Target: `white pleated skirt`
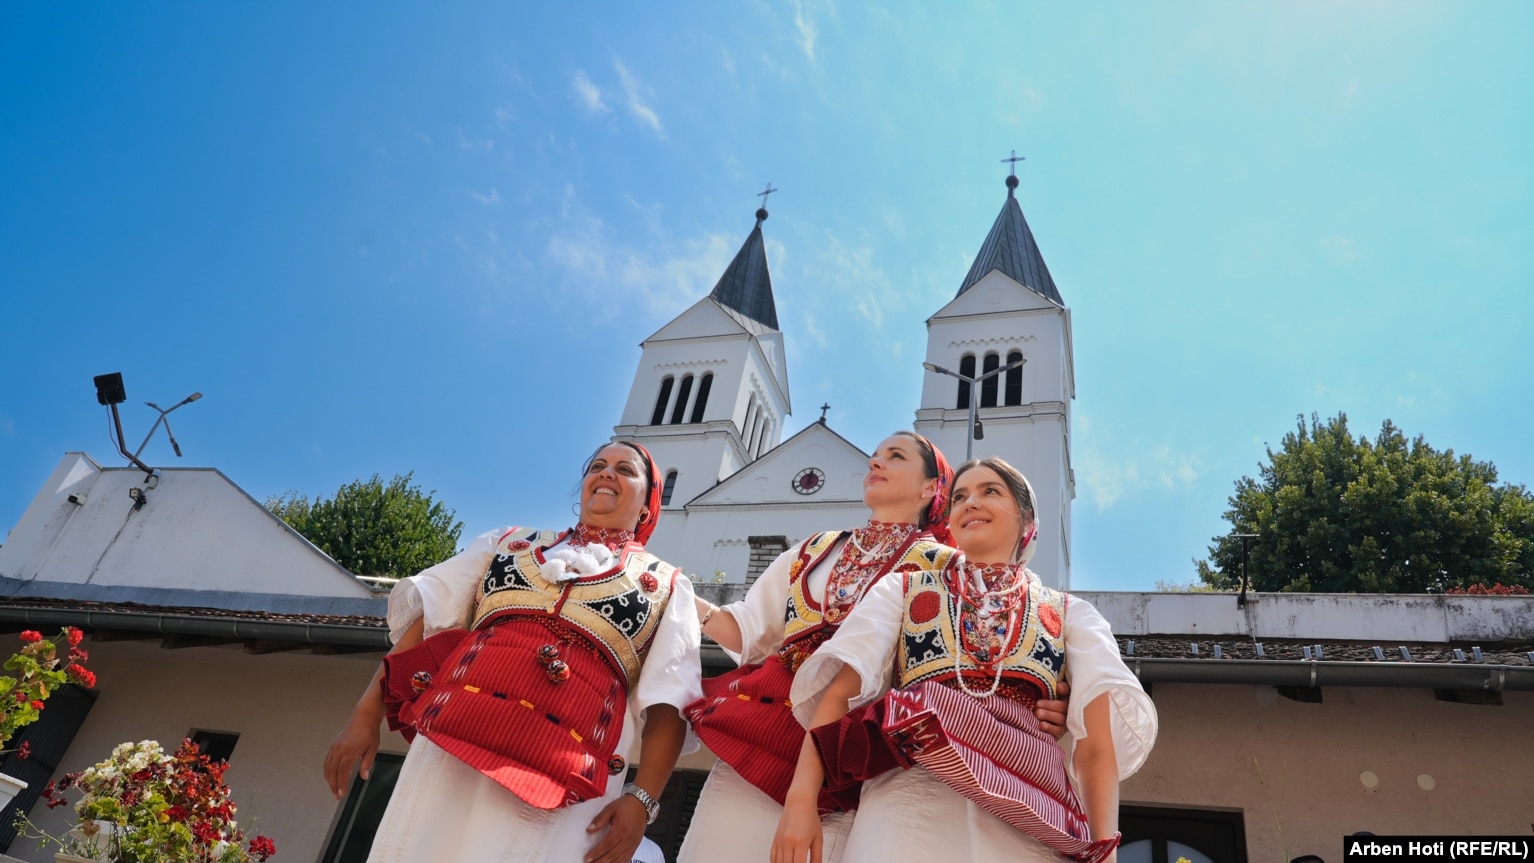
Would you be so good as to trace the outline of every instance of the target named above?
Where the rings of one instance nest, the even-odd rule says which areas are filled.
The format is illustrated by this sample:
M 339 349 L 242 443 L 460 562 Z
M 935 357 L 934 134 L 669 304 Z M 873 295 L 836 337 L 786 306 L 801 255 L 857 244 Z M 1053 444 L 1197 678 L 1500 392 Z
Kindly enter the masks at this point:
M 773 841 L 783 809 L 773 799 L 745 780 L 725 762 L 718 762 L 706 781 L 678 858 L 678 863 L 768 863 Z M 822 818 L 824 863 L 865 859 L 844 856 L 844 849 L 854 821 L 852 813 L 834 813 Z

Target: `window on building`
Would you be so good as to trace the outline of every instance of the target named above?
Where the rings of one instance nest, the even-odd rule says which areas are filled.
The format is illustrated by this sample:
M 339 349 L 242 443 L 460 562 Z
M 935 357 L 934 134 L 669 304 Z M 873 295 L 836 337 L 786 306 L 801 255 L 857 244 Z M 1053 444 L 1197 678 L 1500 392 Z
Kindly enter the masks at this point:
M 1024 366 L 1020 365 L 1005 372 L 1004 404 L 1008 406 L 1019 406 L 1023 403 L 1022 398 L 1022 375 Z M 1021 361 L 1023 357 L 1019 351 L 1012 351 L 1007 354 L 1006 365 Z
M 693 376 L 689 374 L 682 378 L 678 391 L 676 402 L 671 414 L 670 424 L 679 424 L 683 421 L 687 405 L 691 392 L 694 380 Z
M 194 729 L 187 736 L 201 751 L 205 755 L 215 761 L 229 761 L 239 738 L 239 734 Z
M 699 423 L 703 421 L 707 402 L 714 377 L 712 373 L 706 373 L 700 378 L 698 392 L 690 418 L 690 423 Z
M 664 422 L 667 408 L 674 383 L 674 378 L 669 375 L 663 378 L 652 415 L 651 425 L 659 425 Z
M 758 443 L 757 455 L 759 456 L 769 448 L 772 435 L 773 424 L 764 418 L 762 433 L 759 438 Z
M 992 407 L 997 406 L 998 382 L 999 374 L 988 378 L 981 382 L 981 392 L 980 407 Z M 990 352 L 984 355 L 982 374 L 993 372 L 1000 368 L 1000 359 L 998 353 Z
M 377 753 L 370 779 L 364 780 L 359 776 L 354 777 L 351 789 L 339 812 L 320 863 L 365 863 L 378 828 L 399 775 L 404 759 L 403 755 L 388 753 Z
M 959 380 L 958 385 L 958 394 L 956 406 L 959 409 L 968 409 L 970 405 L 970 392 L 971 386 L 967 381 Z M 966 354 L 961 357 L 959 370 L 960 374 L 971 378 L 975 377 L 976 359 L 973 354 Z
M 749 401 L 743 424 L 741 428 L 741 438 L 742 444 L 746 446 L 747 451 L 749 452 L 749 447 L 748 443 L 751 431 L 754 425 L 756 414 L 758 409 L 756 400 L 753 395 Z
M 665 476 L 661 497 L 661 502 L 663 506 L 670 505 L 674 489 L 678 475 L 678 471 L 671 469 Z
M 1240 811 L 1182 809 L 1136 806 L 1121 806 L 1119 824 L 1123 837 L 1118 853 L 1119 863 L 1173 863 L 1183 857 L 1193 863 L 1247 863 L 1243 816 Z
M 750 553 L 745 581 L 747 585 L 754 583 L 772 561 L 788 549 L 788 537 L 781 535 L 774 536 L 749 536 L 748 541 Z

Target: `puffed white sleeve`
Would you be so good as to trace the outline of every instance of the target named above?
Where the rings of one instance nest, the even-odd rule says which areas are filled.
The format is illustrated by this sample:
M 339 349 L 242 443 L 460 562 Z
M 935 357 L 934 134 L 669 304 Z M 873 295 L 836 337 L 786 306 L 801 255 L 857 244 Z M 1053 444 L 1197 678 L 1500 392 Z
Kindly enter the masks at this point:
M 742 637 L 742 650 L 737 662 L 743 664 L 762 663 L 782 646 L 789 592 L 791 566 L 799 551 L 796 545 L 779 555 L 762 573 L 749 589 L 744 599 L 721 607 L 721 612 L 728 611 L 739 626 Z
M 636 734 L 641 731 L 645 712 L 650 706 L 668 703 L 680 710 L 692 702 L 702 698 L 700 649 L 701 635 L 694 604 L 694 592 L 689 580 L 678 570 L 660 621 L 630 698 L 630 710 L 636 721 Z M 688 723 L 682 754 L 694 751 L 700 746 L 691 725 Z
M 844 620 L 832 638 L 818 648 L 801 666 L 795 675 L 790 697 L 794 714 L 802 725 L 809 726 L 821 697 L 845 665 L 854 668 L 861 678 L 860 692 L 848 705 L 855 709 L 884 695 L 890 687 L 894 657 L 904 616 L 904 579 L 899 572 L 878 581 L 862 598 Z
M 1120 781 L 1128 778 L 1142 766 L 1155 742 L 1158 730 L 1158 717 L 1153 703 L 1137 679 L 1124 663 L 1108 622 L 1089 602 L 1070 595 L 1068 599 L 1064 623 L 1065 657 L 1064 672 L 1070 684 L 1066 725 L 1072 738 L 1067 764 L 1074 780 L 1073 753 L 1075 742 L 1088 736 L 1084 720 L 1085 707 L 1104 692 L 1110 697 L 1110 718 Z
M 396 642 L 416 620 L 424 618 L 425 626 L 423 636 L 427 637 L 445 630 L 467 627 L 479 586 L 489 566 L 498 540 L 513 528 L 507 527 L 485 533 L 474 538 L 463 551 L 445 561 L 397 583 L 390 592 L 387 618 L 391 642 Z

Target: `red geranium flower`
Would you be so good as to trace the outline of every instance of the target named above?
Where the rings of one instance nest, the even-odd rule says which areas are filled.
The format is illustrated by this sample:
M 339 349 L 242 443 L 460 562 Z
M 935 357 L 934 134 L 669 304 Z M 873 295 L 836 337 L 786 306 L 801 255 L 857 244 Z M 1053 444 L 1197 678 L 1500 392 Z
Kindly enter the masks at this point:
M 37 631 L 28 630 L 20 633 L 20 640 L 27 643 L 33 643 L 40 642 L 44 637 Z
M 31 703 L 31 705 L 34 709 L 39 710 L 43 709 L 45 705 L 43 701 L 34 699 Z
M 257 857 L 258 860 L 265 861 L 276 853 L 276 849 L 273 840 L 265 836 L 258 836 L 251 840 L 249 845 L 251 854 Z
M 77 647 L 83 638 L 83 631 L 76 627 L 67 627 L 65 630 L 67 634 L 67 640 L 71 647 Z

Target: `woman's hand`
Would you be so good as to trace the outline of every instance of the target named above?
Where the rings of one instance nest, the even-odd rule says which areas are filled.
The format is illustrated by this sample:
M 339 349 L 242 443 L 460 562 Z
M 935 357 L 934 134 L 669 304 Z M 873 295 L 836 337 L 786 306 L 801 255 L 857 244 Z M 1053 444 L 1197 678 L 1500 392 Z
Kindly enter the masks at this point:
M 823 833 L 818 811 L 818 801 L 814 799 L 807 800 L 790 795 L 785 804 L 771 849 L 771 863 L 805 863 L 806 859 L 813 863 L 822 863 Z
M 1060 677 L 1057 687 L 1058 700 L 1041 699 L 1036 702 L 1035 713 L 1043 730 L 1058 740 L 1065 735 L 1068 710 L 1069 685 L 1065 677 Z
M 337 800 L 344 798 L 354 769 L 360 764 L 360 775 L 365 780 L 370 777 L 380 742 L 379 719 L 366 710 L 358 709 L 332 743 L 324 760 L 324 771 L 327 784 Z
M 586 863 L 629 863 L 639 845 L 648 822 L 648 813 L 644 805 L 633 795 L 625 793 L 607 804 L 587 828 L 588 833 L 595 833 L 606 828 L 606 833 L 584 859 Z

